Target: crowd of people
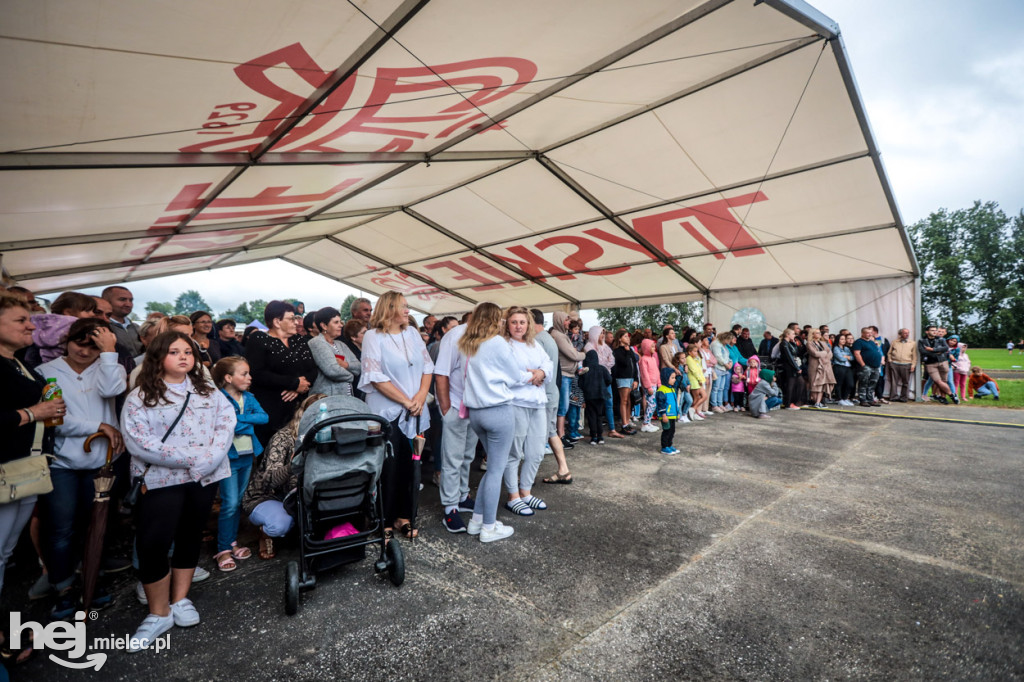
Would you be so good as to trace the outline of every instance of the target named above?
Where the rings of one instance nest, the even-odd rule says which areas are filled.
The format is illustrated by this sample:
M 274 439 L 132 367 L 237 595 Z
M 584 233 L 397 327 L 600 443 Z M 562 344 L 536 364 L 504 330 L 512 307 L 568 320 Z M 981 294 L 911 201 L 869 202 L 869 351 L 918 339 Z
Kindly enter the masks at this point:
M 514 529 L 496 518 L 499 510 L 526 517 L 545 511 L 549 504 L 535 493 L 540 462 L 551 453 L 558 469 L 542 483 L 566 485 L 574 481 L 564 453 L 585 439 L 592 447 L 645 432 L 660 433 L 659 453 L 674 456 L 676 428 L 728 412 L 769 419 L 771 410 L 833 404 L 871 406 L 907 399 L 917 364 L 922 362 L 934 400 L 957 402 L 965 393 L 998 397 L 998 385 L 970 362 L 965 344 L 933 326 L 916 342 L 904 328 L 892 343 L 871 326 L 854 333 L 790 324 L 777 339 L 768 331 L 756 348 L 749 329 L 738 326 L 720 333 L 709 323 L 698 329 L 590 329 L 584 334 L 577 316 L 556 311 L 548 328 L 541 310 L 482 303 L 461 318 L 426 316 L 419 326 L 402 294 L 388 291 L 374 304 L 360 297 L 345 312 L 328 306 L 307 313 L 302 305 L 276 300 L 266 305 L 262 329 L 195 310 L 190 316 L 151 314 L 140 324 L 132 320 L 133 295 L 125 286 L 111 286 L 97 298 L 73 291 L 59 295 L 46 313 L 29 290 L 14 288 L 0 294 L 0 433 L 7 444 L 0 459 L 6 465 L 41 452 L 51 454 L 52 493 L 13 499 L 0 506 L 0 578 L 22 532 L 28 526 L 43 572 L 28 596 L 52 599 L 51 619 L 67 620 L 80 608 L 101 609 L 112 599 L 102 588 L 84 605 L 75 579 L 103 452 L 84 447 L 90 434 L 101 433 L 115 455 L 119 485 L 113 497 L 131 504 L 134 524 L 131 559 L 104 558 L 106 572 L 136 568 L 136 596 L 149 610 L 131 642 L 140 651 L 173 626 L 190 627 L 201 620 L 188 596 L 191 585 L 210 576 L 199 565 L 207 525 L 219 497 L 212 558 L 219 572 L 231 572 L 255 553 L 238 541 L 243 517 L 259 531 L 255 555 L 264 560 L 275 558 L 275 543 L 296 525 L 285 499 L 297 482 L 290 463 L 303 411 L 325 396 L 355 396 L 388 422 L 391 451 L 381 476 L 386 541 L 419 536 L 411 439 L 426 433 L 446 530 L 493 542 L 512 536 Z M 479 458 L 483 473 L 474 498 L 470 486 L 471 467 Z M 28 654 L 8 649 L 2 653 L 13 660 Z

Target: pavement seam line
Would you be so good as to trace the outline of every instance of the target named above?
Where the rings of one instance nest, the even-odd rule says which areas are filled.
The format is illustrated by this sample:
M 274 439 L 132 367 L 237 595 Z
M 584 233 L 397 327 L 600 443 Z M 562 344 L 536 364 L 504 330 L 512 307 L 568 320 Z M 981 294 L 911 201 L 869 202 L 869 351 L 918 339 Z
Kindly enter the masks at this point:
M 998 576 L 937 557 L 918 553 L 887 545 L 866 540 L 860 540 L 838 536 L 816 530 L 798 527 L 782 522 L 761 519 L 759 522 L 789 531 L 837 542 L 853 545 L 871 553 L 903 559 L 916 563 L 928 565 L 1011 585 L 1017 589 L 1024 591 L 1024 583 L 1008 578 Z
M 573 644 L 533 669 L 533 674 L 556 665 L 557 661 L 612 624 L 625 613 L 631 610 L 653 593 L 684 573 L 728 542 L 740 529 L 751 523 L 780 503 L 787 500 L 827 473 L 846 457 L 842 453 L 807 480 L 802 482 L 802 487 L 789 489 L 770 503 L 746 516 L 733 528 L 713 541 L 702 550 L 693 555 L 689 561 L 683 564 L 656 584 L 643 591 L 625 603 L 601 624 L 593 629 Z M 877 437 L 879 433 L 888 423 L 879 424 L 880 429 L 871 430 L 862 434 L 850 444 L 850 450 L 855 450 L 866 440 Z

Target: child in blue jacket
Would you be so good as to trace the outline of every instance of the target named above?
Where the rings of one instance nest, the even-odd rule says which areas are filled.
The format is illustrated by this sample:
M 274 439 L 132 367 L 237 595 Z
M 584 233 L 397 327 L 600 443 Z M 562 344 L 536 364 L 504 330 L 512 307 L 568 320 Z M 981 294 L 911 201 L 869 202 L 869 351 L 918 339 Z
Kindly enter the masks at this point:
M 234 571 L 237 566 L 235 560 L 249 559 L 252 554 L 250 548 L 237 546 L 237 537 L 240 519 L 241 501 L 247 487 L 255 457 L 263 453 L 263 448 L 254 433 L 254 425 L 268 424 L 268 415 L 248 389 L 252 382 L 249 366 L 243 357 L 232 356 L 220 360 L 213 366 L 212 375 L 215 383 L 234 408 L 236 415 L 235 435 L 229 453 L 231 476 L 220 482 L 221 505 L 218 522 L 217 552 L 214 556 L 219 569 L 224 572 Z
M 681 452 L 672 445 L 675 433 L 676 423 L 680 413 L 677 397 L 676 383 L 678 375 L 676 371 L 667 367 L 661 369 L 660 374 L 661 383 L 655 395 L 656 413 L 662 424 L 661 438 L 662 454 L 671 455 Z

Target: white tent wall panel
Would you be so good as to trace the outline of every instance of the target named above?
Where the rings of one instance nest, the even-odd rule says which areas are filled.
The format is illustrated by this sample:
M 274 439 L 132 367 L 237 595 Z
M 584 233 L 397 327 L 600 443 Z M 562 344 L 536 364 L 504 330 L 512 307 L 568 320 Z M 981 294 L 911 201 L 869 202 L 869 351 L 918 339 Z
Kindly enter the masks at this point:
M 779 287 L 761 287 L 744 290 L 717 291 L 711 294 L 708 318 L 720 331 L 727 330 L 736 322 L 750 328 L 757 342 L 765 327 L 777 336 L 791 322 L 816 326 L 827 324 L 833 334 L 843 328 L 850 329 L 858 339 L 862 327 L 876 325 L 883 335 L 891 339 L 896 338 L 899 328 L 910 328 L 912 338 L 917 338 L 920 333 L 915 317 L 914 282 L 913 277 L 894 277 L 866 280 Z
M 259 227 L 227 229 L 197 233 L 181 234 L 168 239 L 152 252 L 152 257 L 157 259 L 174 256 L 186 256 L 192 253 L 210 251 L 223 251 L 229 249 L 243 249 L 252 245 L 276 230 L 278 226 L 265 226 Z
M 721 259 L 709 255 L 679 259 L 679 263 L 688 272 L 702 282 L 707 282 L 711 290 L 745 287 L 785 285 L 808 281 L 827 281 L 842 278 L 887 277 L 909 272 L 904 249 L 895 228 L 766 247 L 759 254 L 749 251 L 723 254 Z
M 230 0 L 214 3 L 192 0 L 171 3 L 112 0 L 93 2 L 15 0 L 4 5 L 5 34 L 55 44 L 0 42 L 5 98 L 0 104 L 0 121 L 14 113 L 32 116 L 33 124 L 18 132 L 0 127 L 0 149 L 20 149 L 140 135 L 145 137 L 77 146 L 78 151 L 169 151 L 230 136 L 198 133 L 214 113 L 245 113 L 247 118 L 221 117 L 219 121 L 249 122 L 282 115 L 281 107 L 293 100 L 300 102 L 376 28 L 347 3 L 270 0 Z M 251 64 L 244 78 L 282 96 L 278 100 L 256 92 L 235 73 L 235 65 Z M 395 0 L 373 0 L 374 16 L 384 14 L 400 4 Z M 248 110 L 228 109 L 223 105 L 242 102 L 256 105 Z M 152 132 L 184 131 L 188 133 L 152 136 Z M 245 36 L 245 40 L 225 39 L 229 36 Z M 254 134 L 251 124 L 243 134 Z
M 40 295 L 55 293 L 100 285 L 111 284 L 125 281 L 131 271 L 131 267 L 104 269 L 91 268 L 88 272 L 52 277 L 19 279 L 19 284 Z
M 3 265 L 7 271 L 29 277 L 39 273 L 78 269 L 98 269 L 104 264 L 117 266 L 124 262 L 139 261 L 153 250 L 161 240 L 157 238 L 142 238 L 144 239 L 114 240 L 91 244 L 87 250 L 78 245 L 58 246 L 10 251 L 4 254 Z
M 375 208 L 382 208 L 414 204 L 429 196 L 460 185 L 476 177 L 490 172 L 508 163 L 507 161 L 466 161 L 425 164 L 419 164 L 346 200 L 344 204 L 346 210 L 357 210 Z
M 535 161 L 527 161 L 490 175 L 460 188 L 415 205 L 416 211 L 448 230 L 475 243 L 488 243 L 522 236 L 542 230 L 599 218 L 597 211 Z
M 156 169 L 120 169 L 5 171 L 0 176 L 0 233 L 11 239 L 73 238 L 80 235 L 106 234 L 155 228 L 165 230 L 173 227 L 180 221 L 173 218 L 183 211 L 175 206 L 184 191 L 189 187 L 217 184 L 228 172 L 222 168 L 160 168 Z
M 374 214 L 331 219 L 320 219 L 299 223 L 288 227 L 261 241 L 261 245 L 267 245 L 283 241 L 332 235 L 339 233 L 354 226 L 375 219 Z
M 403 212 L 396 212 L 345 231 L 338 238 L 368 253 L 384 258 L 391 258 L 402 256 L 404 260 L 417 260 L 423 258 L 431 258 L 463 250 L 464 246 Z
M 571 86 L 530 108 L 509 118 L 506 129 L 533 148 L 541 149 L 596 126 L 692 87 L 780 48 L 787 42 L 809 36 L 809 29 L 766 7 L 754 7 L 749 3 L 734 2 L 616 62 L 606 69 Z M 494 149 L 495 138 L 475 135 L 452 149 L 458 150 Z
M 818 60 L 821 48 L 820 44 L 812 44 L 793 53 L 658 109 L 651 115 L 669 131 L 674 144 L 680 145 L 715 186 L 727 186 L 747 179 L 804 166 L 823 159 L 835 158 L 867 150 L 865 142 L 840 79 L 834 58 L 829 51 Z M 659 196 L 685 195 L 688 189 L 680 183 L 679 190 Z M 585 169 L 595 171 L 588 164 Z

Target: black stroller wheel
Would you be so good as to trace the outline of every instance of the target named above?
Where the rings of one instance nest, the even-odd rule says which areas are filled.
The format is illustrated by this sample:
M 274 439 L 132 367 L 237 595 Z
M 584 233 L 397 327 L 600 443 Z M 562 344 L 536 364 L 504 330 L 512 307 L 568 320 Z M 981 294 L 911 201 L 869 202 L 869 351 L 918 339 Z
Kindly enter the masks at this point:
M 292 616 L 297 613 L 299 606 L 299 564 L 295 561 L 289 561 L 286 566 L 285 603 L 285 611 L 288 616 Z
M 385 551 L 388 568 L 388 577 L 391 583 L 395 586 L 399 586 L 404 582 L 405 572 L 404 555 L 397 539 L 393 539 L 385 546 Z

